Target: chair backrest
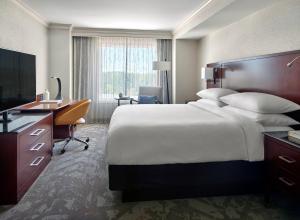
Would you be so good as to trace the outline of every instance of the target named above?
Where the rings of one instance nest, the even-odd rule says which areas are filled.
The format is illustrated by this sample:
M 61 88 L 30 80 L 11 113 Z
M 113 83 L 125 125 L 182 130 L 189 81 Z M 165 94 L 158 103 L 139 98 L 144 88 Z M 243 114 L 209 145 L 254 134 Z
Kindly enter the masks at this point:
M 87 114 L 91 101 L 90 99 L 84 99 L 69 106 L 58 113 L 55 117 L 55 125 L 62 125 L 75 124 L 77 120 L 84 117 Z
M 162 100 L 162 87 L 158 87 L 142 86 L 143 87 L 139 87 L 139 96 L 156 96 L 159 102 L 163 101 Z

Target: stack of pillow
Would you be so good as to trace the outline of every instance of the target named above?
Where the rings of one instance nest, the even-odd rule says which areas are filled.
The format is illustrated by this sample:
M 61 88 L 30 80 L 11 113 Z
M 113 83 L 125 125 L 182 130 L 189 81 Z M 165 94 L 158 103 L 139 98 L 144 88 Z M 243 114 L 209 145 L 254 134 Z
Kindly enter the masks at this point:
M 283 113 L 293 112 L 299 110 L 300 110 L 300 106 L 293 102 L 283 98 L 269 94 L 253 92 L 249 92 L 239 93 L 233 90 L 220 88 L 214 88 L 210 89 L 203 90 L 197 93 L 197 95 L 203 98 L 197 101 L 221 107 L 225 110 L 236 113 L 251 119 L 261 124 L 266 127 L 285 127 L 299 124 L 299 122 L 288 116 Z
M 203 99 L 198 100 L 198 102 L 204 103 L 216 106 L 222 107 L 226 105 L 225 103 L 220 100 L 220 98 L 231 94 L 234 94 L 239 93 L 235 91 L 230 89 L 220 88 L 212 88 L 208 89 L 205 89 L 198 92 L 197 95 Z

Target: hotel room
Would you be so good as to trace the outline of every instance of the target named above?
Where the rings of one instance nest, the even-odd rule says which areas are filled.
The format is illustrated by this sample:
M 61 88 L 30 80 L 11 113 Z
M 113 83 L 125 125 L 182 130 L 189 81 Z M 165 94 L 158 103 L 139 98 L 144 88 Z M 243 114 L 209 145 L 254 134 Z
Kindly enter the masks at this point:
M 121 0 L 0 0 L 0 220 L 47 219 L 122 219 L 126 220 L 201 219 L 213 220 L 238 219 L 300 219 L 300 24 L 300 0 Z

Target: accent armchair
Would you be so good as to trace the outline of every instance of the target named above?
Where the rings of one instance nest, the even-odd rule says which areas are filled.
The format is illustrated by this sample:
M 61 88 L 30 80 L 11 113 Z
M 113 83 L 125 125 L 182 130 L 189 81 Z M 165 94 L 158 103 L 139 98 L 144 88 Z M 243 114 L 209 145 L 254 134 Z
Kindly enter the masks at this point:
M 132 101 L 136 102 L 139 104 L 161 104 L 162 102 L 162 87 L 158 87 L 142 86 L 144 87 L 139 87 L 139 91 L 138 100 L 136 100 L 132 99 Z

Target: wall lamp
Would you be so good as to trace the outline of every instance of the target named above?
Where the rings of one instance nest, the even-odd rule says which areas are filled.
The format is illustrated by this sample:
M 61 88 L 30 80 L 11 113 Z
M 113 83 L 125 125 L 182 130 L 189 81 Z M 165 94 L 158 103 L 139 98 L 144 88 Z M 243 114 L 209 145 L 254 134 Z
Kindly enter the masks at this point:
M 298 59 L 300 58 L 300 54 L 299 56 L 295 57 L 293 60 L 288 63 L 287 62 L 287 67 L 292 67 L 294 62 Z
M 201 72 L 201 79 L 208 80 L 213 80 L 214 78 L 214 68 L 204 67 L 202 67 Z
M 203 67 L 202 66 L 201 73 L 201 79 L 208 80 L 213 80 L 214 84 L 216 84 L 216 77 L 215 72 L 217 75 L 218 69 L 219 68 Z

